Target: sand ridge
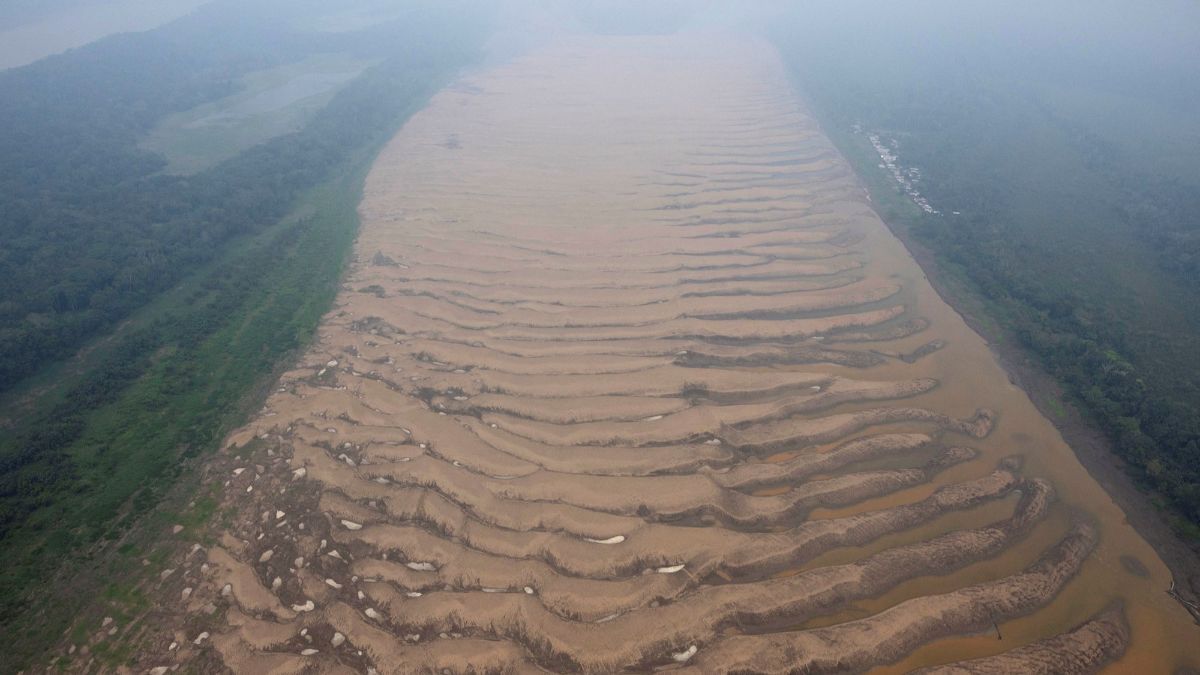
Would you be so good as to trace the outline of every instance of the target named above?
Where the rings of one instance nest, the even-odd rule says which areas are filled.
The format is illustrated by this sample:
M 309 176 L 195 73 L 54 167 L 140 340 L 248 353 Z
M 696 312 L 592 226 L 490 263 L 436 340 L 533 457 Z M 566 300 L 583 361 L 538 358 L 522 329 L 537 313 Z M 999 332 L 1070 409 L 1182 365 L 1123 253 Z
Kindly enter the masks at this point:
M 437 95 L 390 143 L 367 178 L 355 261 L 314 345 L 247 427 L 231 435 L 217 468 L 237 517 L 225 535 L 179 577 L 197 586 L 180 617 L 212 609 L 219 618 L 208 639 L 196 643 L 195 622 L 172 628 L 175 648 L 146 656 L 146 663 L 198 661 L 240 672 L 590 672 L 677 667 L 704 672 L 856 672 L 885 667 L 945 666 L 945 672 L 999 672 L 1027 667 L 1066 673 L 1093 672 L 1135 650 L 1147 610 L 1128 611 L 1112 584 L 1079 602 L 1080 586 L 1112 573 L 1096 561 L 1116 549 L 1155 559 L 1097 500 L 1079 465 L 1069 463 L 1045 419 L 1034 418 L 956 316 L 944 309 L 873 212 L 851 171 L 793 95 L 773 50 L 750 37 L 686 36 L 648 38 L 568 38 L 465 79 Z M 1012 626 L 1011 638 L 986 644 L 979 635 Z

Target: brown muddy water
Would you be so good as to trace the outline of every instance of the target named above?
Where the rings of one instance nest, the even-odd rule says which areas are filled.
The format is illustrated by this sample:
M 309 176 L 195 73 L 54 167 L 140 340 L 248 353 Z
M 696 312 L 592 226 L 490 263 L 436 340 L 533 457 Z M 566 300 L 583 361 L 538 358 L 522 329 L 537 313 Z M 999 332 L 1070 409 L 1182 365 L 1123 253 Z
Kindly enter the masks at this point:
M 666 667 L 718 671 L 897 672 L 1008 653 L 972 668 L 1165 673 L 1186 665 L 1199 632 L 1167 594 L 1168 571 L 1020 389 L 1010 383 L 986 345 L 933 291 L 918 266 L 877 217 L 852 173 L 792 91 L 774 51 L 752 39 L 721 34 L 646 38 L 568 37 L 503 65 L 472 74 L 437 95 L 390 143 L 368 177 L 355 263 L 312 351 L 281 382 L 260 416 L 227 443 L 259 466 L 226 476 L 239 517 L 209 554 L 207 568 L 186 562 L 182 578 L 199 580 L 171 636 L 184 647 L 147 656 L 167 664 L 205 658 L 238 671 L 503 669 L 601 672 Z M 185 615 L 216 605 L 224 618 L 198 646 Z M 1113 606 L 1101 629 L 1073 630 Z M 1130 573 L 1121 558 L 1140 560 L 1146 575 Z

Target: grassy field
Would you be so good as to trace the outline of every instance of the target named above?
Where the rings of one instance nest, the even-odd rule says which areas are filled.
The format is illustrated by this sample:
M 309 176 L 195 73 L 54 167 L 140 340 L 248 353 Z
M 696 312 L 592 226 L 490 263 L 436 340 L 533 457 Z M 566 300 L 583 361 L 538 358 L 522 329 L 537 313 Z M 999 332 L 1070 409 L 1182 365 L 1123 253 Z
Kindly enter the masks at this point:
M 336 53 L 311 56 L 300 61 L 249 73 L 239 80 L 237 93 L 166 117 L 142 140 L 139 147 L 163 155 L 169 161 L 163 172 L 173 174 L 192 174 L 215 165 L 253 146 L 281 135 L 299 130 L 318 111 L 326 105 L 339 88 L 356 77 L 374 62 Z

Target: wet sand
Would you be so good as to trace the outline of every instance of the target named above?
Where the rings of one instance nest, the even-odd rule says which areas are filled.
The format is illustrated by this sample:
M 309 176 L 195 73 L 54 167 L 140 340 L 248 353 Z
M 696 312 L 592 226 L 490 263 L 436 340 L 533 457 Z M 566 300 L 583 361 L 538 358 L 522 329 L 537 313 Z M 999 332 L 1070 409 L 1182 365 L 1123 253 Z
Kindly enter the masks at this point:
M 702 672 L 896 672 L 945 666 L 944 672 L 1170 672 L 1185 665 L 1198 630 L 1166 593 L 1169 572 L 1020 389 L 1010 384 L 984 342 L 934 292 L 911 257 L 875 215 L 850 170 L 794 95 L 772 48 L 748 38 L 705 35 L 644 38 L 570 38 L 464 79 L 436 96 L 386 147 L 367 180 L 355 261 L 310 353 L 281 382 L 258 418 L 231 436 L 212 478 L 226 482 L 232 524 L 216 544 L 184 561 L 175 582 L 195 589 L 162 619 L 163 643 L 141 661 L 154 666 L 190 662 L 242 672 L 588 671 L 677 667 Z

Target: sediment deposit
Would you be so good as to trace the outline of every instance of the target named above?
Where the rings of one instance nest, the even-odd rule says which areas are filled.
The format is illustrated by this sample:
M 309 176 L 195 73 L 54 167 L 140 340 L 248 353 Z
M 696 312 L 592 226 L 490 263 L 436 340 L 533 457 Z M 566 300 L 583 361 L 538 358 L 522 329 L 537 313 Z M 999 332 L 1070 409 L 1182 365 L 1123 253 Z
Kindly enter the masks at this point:
M 749 37 L 570 38 L 464 78 L 434 98 L 384 150 L 367 180 L 355 260 L 311 350 L 280 382 L 253 423 L 232 435 L 211 470 L 230 514 L 213 543 L 188 556 L 171 582 L 196 589 L 158 612 L 164 636 L 141 660 L 150 666 L 190 662 L 244 672 L 612 671 L 672 666 L 704 672 L 833 672 L 940 667 L 936 672 L 1091 672 L 1106 665 L 1163 667 L 1184 662 L 1170 637 L 1188 629 L 1165 595 L 1165 568 L 1080 467 L 1053 428 L 1007 380 L 980 339 L 936 295 L 875 213 L 848 166 L 797 100 L 772 49 Z M 1113 563 L 1121 555 L 1140 560 L 1148 574 L 1137 578 Z

